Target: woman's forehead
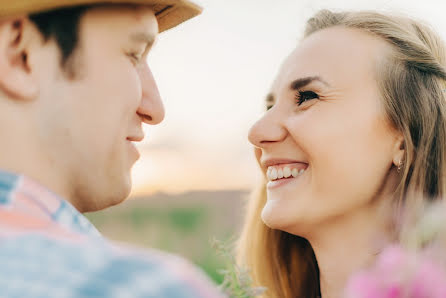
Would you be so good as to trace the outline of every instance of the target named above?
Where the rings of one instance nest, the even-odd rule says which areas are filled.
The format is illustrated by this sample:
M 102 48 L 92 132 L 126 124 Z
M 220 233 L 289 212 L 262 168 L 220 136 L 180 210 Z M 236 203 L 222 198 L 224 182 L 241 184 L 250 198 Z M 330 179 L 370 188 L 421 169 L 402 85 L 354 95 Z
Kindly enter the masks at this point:
M 357 29 L 352 29 L 341 27 L 333 27 L 316 32 L 305 38 L 288 57 L 283 64 L 275 81 L 272 89 L 275 90 L 286 88 L 294 81 L 304 78 L 313 77 L 320 77 L 327 83 L 333 86 L 359 83 L 363 84 L 366 81 L 375 81 L 377 66 L 382 59 L 386 57 L 390 47 L 382 40 L 370 34 Z

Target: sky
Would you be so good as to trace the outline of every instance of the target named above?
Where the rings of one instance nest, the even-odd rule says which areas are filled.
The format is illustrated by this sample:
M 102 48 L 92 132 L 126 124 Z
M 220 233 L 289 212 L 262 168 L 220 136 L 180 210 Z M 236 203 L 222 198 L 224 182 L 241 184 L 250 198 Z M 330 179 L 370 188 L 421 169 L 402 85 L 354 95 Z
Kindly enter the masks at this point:
M 255 161 L 251 144 L 247 140 L 249 128 L 265 111 L 265 97 L 283 61 L 299 43 L 306 20 L 320 9 L 347 10 L 368 9 L 406 14 L 429 22 L 446 41 L 446 19 L 443 1 L 385 0 L 241 0 L 196 0 L 205 9 L 201 15 L 179 26 L 160 35 L 155 46 L 149 56 L 148 61 L 156 80 L 166 108 L 166 118 L 162 124 L 155 126 L 145 126 L 146 139 L 138 145 L 142 157 L 132 169 L 133 187 L 132 195 L 152 194 L 157 192 L 178 193 L 195 190 L 253 189 L 260 180 L 260 173 Z

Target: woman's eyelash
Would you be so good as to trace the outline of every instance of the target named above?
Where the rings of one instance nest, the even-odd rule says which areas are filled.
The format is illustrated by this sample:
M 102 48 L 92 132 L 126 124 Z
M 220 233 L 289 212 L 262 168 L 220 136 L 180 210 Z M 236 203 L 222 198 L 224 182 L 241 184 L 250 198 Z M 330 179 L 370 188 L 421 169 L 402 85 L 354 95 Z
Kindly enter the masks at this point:
M 298 91 L 295 97 L 295 99 L 297 103 L 299 106 L 305 102 L 314 99 L 319 99 L 319 95 L 316 92 L 312 91 Z M 274 105 L 269 102 L 267 102 L 266 107 L 266 111 L 270 110 L 273 106 Z
M 300 105 L 309 100 L 315 99 L 319 99 L 319 95 L 316 93 L 312 91 L 299 91 L 296 95 L 296 100 L 298 104 L 299 105 Z

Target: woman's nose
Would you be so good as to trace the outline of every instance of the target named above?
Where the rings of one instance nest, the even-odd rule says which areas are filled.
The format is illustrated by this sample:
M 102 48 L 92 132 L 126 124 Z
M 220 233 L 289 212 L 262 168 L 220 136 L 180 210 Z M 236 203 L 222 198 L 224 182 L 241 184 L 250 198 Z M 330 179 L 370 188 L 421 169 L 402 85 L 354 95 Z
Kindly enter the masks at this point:
M 259 148 L 265 148 L 269 144 L 282 141 L 286 138 L 287 132 L 285 128 L 282 124 L 283 115 L 281 115 L 279 110 L 275 110 L 275 107 L 273 107 L 261 118 L 252 126 L 249 132 L 248 137 L 249 141 L 255 146 Z

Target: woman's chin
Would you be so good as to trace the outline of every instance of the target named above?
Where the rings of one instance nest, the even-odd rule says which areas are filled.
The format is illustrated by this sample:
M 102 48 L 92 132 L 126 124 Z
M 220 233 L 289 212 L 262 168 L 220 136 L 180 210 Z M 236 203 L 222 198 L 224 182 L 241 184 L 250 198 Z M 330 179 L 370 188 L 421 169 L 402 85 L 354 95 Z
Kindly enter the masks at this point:
M 284 230 L 285 229 L 290 225 L 290 219 L 285 216 L 283 211 L 279 210 L 281 208 L 280 204 L 276 204 L 276 202 L 272 201 L 268 201 L 265 205 L 262 211 L 261 216 L 262 220 L 265 224 L 267 226 L 272 229 Z
M 296 210 L 305 210 L 305 208 L 296 208 L 296 206 L 285 206 L 282 201 L 279 204 L 278 200 L 268 200 L 261 212 L 261 218 L 265 225 L 272 229 L 279 230 L 302 237 L 304 237 L 311 231 L 318 228 L 318 221 L 311 217 L 308 211 L 305 215 Z

